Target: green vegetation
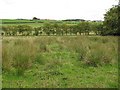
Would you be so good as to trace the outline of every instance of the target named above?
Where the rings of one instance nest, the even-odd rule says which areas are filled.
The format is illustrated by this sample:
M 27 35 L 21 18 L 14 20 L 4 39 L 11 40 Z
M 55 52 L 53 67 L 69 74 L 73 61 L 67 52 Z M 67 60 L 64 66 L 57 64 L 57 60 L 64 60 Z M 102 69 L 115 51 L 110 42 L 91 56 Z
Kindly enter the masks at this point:
M 22 20 L 19 20 L 15 19 L 17 20 L 11 19 L 2 19 L 2 23 L 5 24 L 11 24 L 15 23 L 13 24 L 25 23 L 34 23 L 36 21 L 30 20 L 24 20 L 26 19 Z
M 40 23 L 49 22 L 53 22 L 55 20 L 38 20 L 26 19 L 2 19 L 2 23 L 5 24 L 21 24 L 25 23 L 23 24 L 28 23 Z
M 103 34 L 106 35 L 120 35 L 120 32 L 119 27 L 120 27 L 119 23 L 120 13 L 119 15 L 120 10 L 120 6 L 116 5 L 118 6 L 113 6 L 113 7 L 108 10 L 110 11 L 107 11 L 106 15 L 105 13 L 104 22 L 104 26 L 105 30 L 103 30 Z
M 34 27 L 39 27 L 43 25 L 43 23 L 22 23 L 18 24 L 12 23 L 14 24 L 2 24 L 1 27 L 3 26 L 7 27 L 8 26 L 12 26 L 25 25 L 30 26 L 36 28 Z
M 118 24 L 119 12 L 119 6 L 114 6 L 105 14 L 104 21 L 87 21 L 82 19 L 54 20 L 41 20 L 35 17 L 31 20 L 27 19 L 2 19 L 2 24 L 0 25 L 1 29 L 0 33 L 2 36 L 2 70 L 3 88 L 117 88 L 118 86 L 118 37 L 120 33 L 118 29 L 120 25 Z M 105 35 L 116 35 L 116 37 L 110 36 Z M 1 74 L 0 77 L 1 80 Z
M 3 48 L 2 46 L 3 53 L 2 51 L 3 58 L 3 71 L 2 75 L 3 79 L 3 88 L 56 88 L 87 88 L 85 87 L 99 88 L 103 87 L 104 88 L 117 88 L 118 82 L 118 61 L 117 63 L 118 54 L 117 50 L 118 44 L 117 37 L 113 37 L 89 36 L 52 36 L 30 37 L 23 37 L 18 36 L 14 37 L 3 37 Z
M 85 22 L 79 22 L 78 24 L 74 24 L 58 23 L 60 24 L 56 23 L 52 23 L 52 24 L 48 22 L 42 24 L 38 27 L 34 27 L 33 25 L 33 27 L 29 25 L 17 25 L 7 26 L 3 25 L 2 28 L 2 33 L 0 33 L 4 36 L 17 36 L 15 35 L 20 36 L 18 35 L 25 36 L 32 36 L 30 35 L 34 36 L 49 35 L 47 36 L 54 35 L 60 35 L 58 36 L 63 35 L 61 36 L 66 35 L 91 35 L 91 33 L 92 31 L 92 34 L 97 35 L 101 35 L 101 32 L 103 28 L 101 27 L 103 26 L 102 23 L 97 23 L 87 22 L 83 21 Z

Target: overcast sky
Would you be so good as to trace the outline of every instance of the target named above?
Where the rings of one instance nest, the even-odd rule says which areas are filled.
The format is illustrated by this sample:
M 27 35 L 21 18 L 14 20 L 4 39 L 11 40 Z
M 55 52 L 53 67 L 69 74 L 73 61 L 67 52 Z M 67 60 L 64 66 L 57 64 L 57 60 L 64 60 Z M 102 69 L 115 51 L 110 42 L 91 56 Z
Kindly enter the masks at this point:
M 103 15 L 108 9 L 112 7 L 112 5 L 116 5 L 118 4 L 118 0 L 0 0 L 0 18 L 3 19 L 15 19 L 19 18 L 32 19 L 34 17 L 36 17 L 42 19 L 58 19 L 56 20 L 65 19 L 77 19 L 94 20 L 103 20 Z

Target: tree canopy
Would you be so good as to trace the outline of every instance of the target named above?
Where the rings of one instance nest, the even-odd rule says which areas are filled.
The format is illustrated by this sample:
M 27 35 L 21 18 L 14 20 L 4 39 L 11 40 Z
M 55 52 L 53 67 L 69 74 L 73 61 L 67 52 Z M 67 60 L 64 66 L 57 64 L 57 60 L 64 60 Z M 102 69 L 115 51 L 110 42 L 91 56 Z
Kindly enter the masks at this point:
M 120 15 L 120 13 L 119 15 L 120 9 L 119 10 L 120 6 L 116 5 L 118 6 L 114 6 L 107 11 L 104 17 L 104 35 L 120 35 L 120 32 L 118 28 L 119 26 L 119 21 L 118 23 Z

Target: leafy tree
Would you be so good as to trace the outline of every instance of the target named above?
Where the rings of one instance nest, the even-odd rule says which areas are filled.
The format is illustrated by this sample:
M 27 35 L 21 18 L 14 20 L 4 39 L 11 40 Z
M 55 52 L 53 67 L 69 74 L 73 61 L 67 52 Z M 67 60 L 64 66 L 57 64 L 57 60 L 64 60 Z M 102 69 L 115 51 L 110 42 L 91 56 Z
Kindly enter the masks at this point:
M 40 20 L 36 17 L 33 17 L 33 20 Z
M 14 35 L 12 36 L 17 35 L 17 33 L 16 26 L 11 26 L 9 27 L 11 35 Z
M 17 33 L 16 28 L 15 30 L 15 26 L 2 26 L 2 31 L 6 32 L 5 33 L 5 35 L 16 35 Z
M 31 26 L 25 25 L 18 25 L 16 28 L 16 30 L 20 33 L 18 34 L 26 35 L 30 35 L 32 30 L 33 30 Z
M 63 30 L 66 35 L 67 35 L 69 31 L 68 30 L 68 24 L 67 26 L 64 22 L 64 24 L 62 24 Z
M 75 25 L 70 25 L 68 26 L 69 30 L 68 31 L 70 34 L 71 35 L 75 33 L 75 26 L 77 25 L 73 26 Z
M 60 26 L 56 23 L 53 24 L 54 33 L 56 33 L 56 35 L 57 35 L 59 27 Z
M 39 29 L 38 28 L 34 28 L 35 33 L 33 34 L 36 36 L 40 35 L 39 34 Z
M 79 27 L 81 31 L 78 32 L 83 33 L 86 35 L 89 35 L 90 29 L 91 31 L 90 27 L 90 23 L 88 22 L 81 22 L 80 25 L 80 27 Z
M 105 28 L 103 32 L 101 33 L 104 35 L 120 35 L 120 31 L 118 29 L 119 25 L 118 22 L 119 24 L 118 20 L 119 22 L 118 17 L 120 17 L 119 10 L 120 12 L 120 6 L 113 6 L 113 7 L 109 9 L 106 13 L 104 17 L 104 28 Z
M 69 29 L 71 30 L 73 34 L 77 35 L 78 30 L 78 26 L 76 25 L 72 25 L 74 26 L 68 26 L 73 29 Z
M 2 26 L 2 31 L 6 34 L 4 35 L 8 35 L 8 27 L 6 26 Z
M 101 24 L 97 24 L 97 34 L 100 35 L 101 35 L 103 30 L 104 30 L 103 25 L 103 23 L 99 23 Z
M 84 28 L 81 23 L 78 23 L 77 26 L 77 30 L 81 36 L 82 33 Z
M 54 27 L 53 23 L 51 26 L 51 28 L 50 32 L 54 35 L 56 33 Z
M 56 31 L 56 35 L 61 35 L 61 27 L 62 26 L 58 25 Z
M 50 35 L 51 31 L 50 33 L 51 29 L 51 24 L 50 23 L 46 23 L 43 25 L 44 31 L 47 35 Z
M 89 35 L 90 29 L 91 31 L 90 27 L 90 23 L 88 22 L 84 22 L 85 34 L 88 35 Z
M 101 35 L 101 33 L 102 33 L 104 29 L 103 28 L 103 22 L 89 22 L 90 28 L 89 32 L 91 32 L 91 31 L 95 33 L 97 35 Z
M 38 32 L 41 36 L 43 32 L 42 27 L 37 27 Z

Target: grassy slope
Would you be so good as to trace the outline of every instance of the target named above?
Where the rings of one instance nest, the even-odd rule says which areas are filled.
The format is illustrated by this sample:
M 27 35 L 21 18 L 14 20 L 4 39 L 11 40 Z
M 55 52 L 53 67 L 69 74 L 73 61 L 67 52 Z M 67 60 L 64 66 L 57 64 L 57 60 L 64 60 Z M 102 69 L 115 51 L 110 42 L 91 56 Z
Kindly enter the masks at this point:
M 88 87 L 99 88 L 97 87 L 110 88 L 117 87 L 118 84 L 117 79 L 118 81 L 117 53 L 117 37 L 102 37 L 96 36 L 96 37 L 74 36 L 69 37 L 67 36 L 59 37 L 53 36 L 49 37 L 45 36 L 46 37 L 43 36 L 39 37 L 3 37 L 3 70 L 8 70 L 3 72 L 3 87 L 11 88 L 16 87 L 16 88 L 21 87 L 28 87 L 33 88 L 37 87 L 38 88 L 42 87 L 55 88 L 63 88 L 67 87 L 78 88 L 84 88 Z M 20 76 L 17 74 L 16 67 L 12 66 L 16 61 L 16 60 L 25 60 L 28 59 L 29 57 L 29 62 L 24 65 L 26 65 L 30 66 L 29 68 L 25 70 L 24 75 Z M 101 56 L 104 51 L 105 59 L 107 62 L 110 61 L 108 64 L 102 64 L 102 66 L 94 67 L 89 66 L 85 64 L 84 60 L 93 60 L 95 55 L 96 61 L 97 61 L 101 60 L 102 63 Z M 81 56 L 82 55 L 83 55 L 85 59 L 80 58 Z M 21 62 L 18 61 L 18 66 Z M 94 55 L 92 58 L 91 55 Z M 86 55 L 83 54 L 86 53 Z

